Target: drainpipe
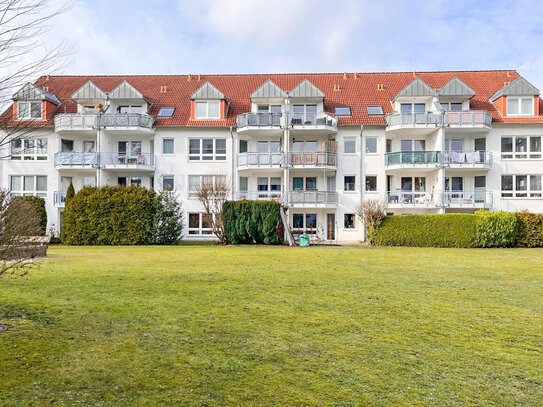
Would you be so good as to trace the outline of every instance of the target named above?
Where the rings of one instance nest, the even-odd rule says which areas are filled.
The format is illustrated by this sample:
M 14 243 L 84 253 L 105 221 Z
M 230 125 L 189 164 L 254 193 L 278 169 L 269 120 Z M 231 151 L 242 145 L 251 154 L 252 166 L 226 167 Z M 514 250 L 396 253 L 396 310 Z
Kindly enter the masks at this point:
M 288 92 L 285 101 L 285 112 L 284 125 L 283 148 L 285 160 L 284 161 L 284 179 L 285 197 L 284 201 L 288 207 L 290 204 L 289 196 L 290 172 L 289 154 L 290 150 L 290 132 L 289 123 L 290 95 Z
M 232 195 L 232 199 L 234 199 L 234 191 L 236 191 L 238 187 L 235 176 L 235 144 L 233 132 L 233 128 L 234 127 L 230 126 L 231 146 L 232 151 L 231 158 L 232 156 L 231 173 L 231 183 L 232 189 L 231 193 Z
M 364 154 L 365 152 L 363 140 L 363 130 L 364 126 L 362 124 L 360 127 L 360 166 L 359 177 L 360 199 L 361 203 L 365 198 L 363 181 L 364 177 L 363 178 L 364 172 Z M 362 227 L 363 225 L 362 233 L 362 237 L 363 241 L 366 241 L 366 232 L 365 223 L 362 219 Z

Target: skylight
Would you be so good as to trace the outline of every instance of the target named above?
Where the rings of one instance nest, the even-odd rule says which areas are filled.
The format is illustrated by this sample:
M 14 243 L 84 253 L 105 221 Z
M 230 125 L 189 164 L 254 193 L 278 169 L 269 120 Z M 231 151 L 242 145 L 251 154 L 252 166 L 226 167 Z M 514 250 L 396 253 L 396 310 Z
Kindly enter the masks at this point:
M 335 115 L 338 116 L 351 116 L 351 110 L 349 106 L 337 106 L 333 109 L 335 110 Z
M 369 116 L 375 116 L 384 115 L 384 114 L 382 106 L 367 106 L 367 112 Z
M 175 109 L 174 107 L 162 107 L 164 108 L 160 108 L 158 113 L 157 116 L 158 117 L 172 117 L 173 114 Z

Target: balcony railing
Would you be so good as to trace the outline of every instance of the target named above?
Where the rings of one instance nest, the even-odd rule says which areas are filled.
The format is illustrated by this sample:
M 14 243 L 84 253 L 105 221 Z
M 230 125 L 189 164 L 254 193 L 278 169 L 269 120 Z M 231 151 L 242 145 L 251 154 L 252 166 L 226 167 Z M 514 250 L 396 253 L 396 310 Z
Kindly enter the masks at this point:
M 55 131 L 70 130 L 94 130 L 97 126 L 97 114 L 57 114 L 54 119 L 55 127 Z
M 439 205 L 439 201 L 437 195 L 431 192 L 423 191 L 390 191 L 385 193 L 385 199 L 390 205 L 411 206 L 434 206 Z
M 237 116 L 237 128 L 250 127 L 272 127 L 281 128 L 281 121 L 282 113 L 245 113 Z
M 64 206 L 66 201 L 66 190 L 63 190 L 59 191 L 54 191 L 53 196 L 53 202 L 54 206 Z
M 126 168 L 145 167 L 154 167 L 154 155 L 146 153 L 137 154 L 131 155 L 132 154 L 112 153 L 100 153 L 100 161 L 102 165 L 112 167 Z
M 283 201 L 283 193 L 280 191 L 242 191 L 234 193 L 234 200 L 268 200 Z
M 152 129 L 154 122 L 154 118 L 151 116 L 146 114 L 130 113 L 121 113 L 117 114 L 104 114 L 100 116 L 101 120 L 101 125 L 107 128 L 108 127 L 117 129 L 126 128 L 132 128 L 134 127 L 148 129 Z
M 385 119 L 388 127 L 401 126 L 409 127 L 424 126 L 436 126 L 440 124 L 442 120 L 441 114 L 428 112 L 420 113 L 403 113 L 398 112 L 387 115 Z
M 436 151 L 403 151 L 401 152 L 393 152 L 385 154 L 385 166 L 402 165 L 406 165 L 410 166 L 414 165 L 439 164 L 440 153 Z
M 237 154 L 236 162 L 238 167 L 267 167 L 280 166 L 284 164 L 285 160 L 285 154 L 281 152 L 267 153 L 250 152 L 246 153 L 241 153 Z
M 467 110 L 463 111 L 445 111 L 445 125 L 453 127 L 479 127 L 483 126 L 487 127 L 491 127 L 492 123 L 492 115 L 484 110 Z
M 296 205 L 324 205 L 337 204 L 337 193 L 334 191 L 316 191 L 296 190 L 294 191 L 289 191 L 289 204 Z
M 478 166 L 482 165 L 487 166 L 492 166 L 492 155 L 489 151 L 447 151 L 442 153 L 443 162 L 448 165 Z
M 293 128 L 306 128 L 327 127 L 332 128 L 337 130 L 337 119 L 329 114 L 322 112 L 316 113 L 289 113 L 289 125 Z
M 60 152 L 55 154 L 54 159 L 54 166 L 95 166 L 98 162 L 97 153 L 93 152 Z
M 330 166 L 334 167 L 337 166 L 337 153 L 333 152 L 325 152 L 292 152 L 288 154 L 289 164 L 295 167 L 302 167 L 306 166 L 313 167 L 323 167 Z
M 493 201 L 493 194 L 483 188 L 469 191 L 464 190 L 460 191 L 448 191 L 444 193 L 442 202 L 444 206 L 453 207 L 488 207 L 492 205 Z

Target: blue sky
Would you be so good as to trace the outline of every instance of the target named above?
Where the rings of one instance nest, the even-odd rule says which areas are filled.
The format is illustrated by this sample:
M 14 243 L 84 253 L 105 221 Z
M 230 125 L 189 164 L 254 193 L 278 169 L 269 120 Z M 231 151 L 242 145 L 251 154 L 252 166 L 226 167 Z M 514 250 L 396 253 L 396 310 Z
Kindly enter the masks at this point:
M 147 74 L 309 72 L 339 72 L 507 69 L 516 69 L 536 86 L 543 90 L 543 5 L 541 1 L 426 1 L 266 0 L 211 0 L 203 1 L 181 0 L 95 0 L 89 1 L 75 0 L 75 6 L 70 12 L 56 19 L 46 41 L 55 43 L 65 37 L 74 47 L 73 61 L 64 74 Z

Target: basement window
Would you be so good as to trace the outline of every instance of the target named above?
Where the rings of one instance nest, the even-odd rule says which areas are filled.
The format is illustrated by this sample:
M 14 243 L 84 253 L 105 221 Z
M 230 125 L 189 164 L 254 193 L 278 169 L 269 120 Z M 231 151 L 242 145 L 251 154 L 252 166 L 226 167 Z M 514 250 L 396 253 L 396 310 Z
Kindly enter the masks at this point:
M 367 106 L 367 112 L 369 116 L 377 116 L 384 115 L 383 109 L 382 106 Z
M 338 116 L 351 116 L 351 110 L 349 106 L 336 106 L 334 109 L 335 115 Z
M 166 118 L 171 117 L 172 117 L 175 109 L 174 107 L 162 107 L 164 108 L 160 108 L 158 113 L 157 116 L 158 117 Z

